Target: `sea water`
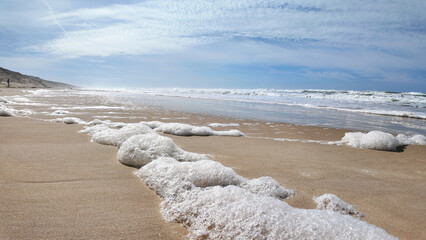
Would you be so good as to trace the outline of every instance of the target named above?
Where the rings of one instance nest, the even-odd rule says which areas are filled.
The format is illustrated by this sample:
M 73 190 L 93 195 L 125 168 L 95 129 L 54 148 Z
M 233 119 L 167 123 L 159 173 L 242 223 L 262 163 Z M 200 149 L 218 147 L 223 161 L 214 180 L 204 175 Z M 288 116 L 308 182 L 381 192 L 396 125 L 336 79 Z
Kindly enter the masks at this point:
M 417 92 L 399 93 L 394 92 L 364 91 L 320 90 L 239 89 L 193 89 L 171 88 L 169 89 L 151 89 L 90 91 L 87 93 L 104 95 L 114 101 L 141 104 L 146 104 L 160 106 L 174 110 L 256 120 L 282 122 L 295 124 L 355 129 L 365 131 L 377 130 L 397 134 L 401 133 L 409 135 L 419 134 L 426 135 L 426 94 Z

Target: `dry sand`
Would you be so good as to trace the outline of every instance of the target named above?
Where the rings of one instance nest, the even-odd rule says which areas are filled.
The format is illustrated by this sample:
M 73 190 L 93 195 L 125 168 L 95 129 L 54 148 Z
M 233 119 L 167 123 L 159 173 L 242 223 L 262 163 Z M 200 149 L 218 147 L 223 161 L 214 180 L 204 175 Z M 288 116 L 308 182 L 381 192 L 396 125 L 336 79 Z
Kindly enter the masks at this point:
M 0 239 L 91 239 L 95 238 L 126 239 L 182 239 L 187 232 L 178 224 L 166 223 L 162 220 L 159 210 L 160 199 L 136 177 L 132 173 L 135 169 L 120 165 L 116 158 L 117 148 L 90 143 L 89 136 L 77 133 L 82 125 L 67 125 L 15 117 L 0 117 L 0 213 Z M 188 151 L 211 154 L 215 160 L 233 169 L 239 174 L 248 178 L 271 176 L 288 188 L 296 189 L 296 197 L 287 201 L 292 206 L 304 208 L 315 208 L 312 197 L 332 192 L 367 215 L 364 220 L 385 229 L 389 233 L 404 239 L 423 239 L 426 235 L 424 215 L 426 208 L 426 184 L 425 179 L 426 167 L 426 146 L 408 146 L 403 153 L 358 149 L 342 146 L 319 145 L 314 143 L 284 142 L 264 139 L 264 137 L 303 139 L 339 140 L 347 130 L 250 121 L 169 111 L 153 107 L 144 107 L 143 109 L 123 110 L 87 110 L 73 111 L 74 116 L 90 121 L 96 116 L 108 115 L 112 121 L 129 121 L 154 120 L 202 124 L 214 122 L 239 123 L 241 127 L 232 127 L 247 133 L 248 137 L 241 138 L 225 137 L 186 137 L 170 136 L 179 146 Z M 65 97 L 48 99 L 31 98 L 35 101 L 62 104 L 79 101 L 83 105 L 95 104 L 108 105 L 112 104 L 95 98 L 75 99 Z M 12 106 L 16 108 L 30 108 L 38 112 L 53 111 L 49 106 Z M 1 90 L 0 95 L 13 95 L 21 92 L 14 90 Z M 32 118 L 56 118 L 43 114 L 34 114 Z

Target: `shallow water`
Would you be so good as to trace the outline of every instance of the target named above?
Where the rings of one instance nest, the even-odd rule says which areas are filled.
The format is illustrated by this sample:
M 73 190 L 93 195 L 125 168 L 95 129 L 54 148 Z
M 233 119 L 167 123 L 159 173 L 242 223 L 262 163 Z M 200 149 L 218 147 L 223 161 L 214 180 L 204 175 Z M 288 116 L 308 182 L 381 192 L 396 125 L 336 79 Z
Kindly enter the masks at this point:
M 87 91 L 87 93 L 106 96 L 114 102 L 155 105 L 179 111 L 208 114 L 247 119 L 290 123 L 294 124 L 320 126 L 354 129 L 366 131 L 377 130 L 393 133 L 416 134 L 426 134 L 426 96 L 420 93 L 353 92 L 348 92 L 331 90 L 327 91 L 299 90 L 275 90 L 271 92 L 264 90 L 208 90 L 154 89 L 144 90 L 119 90 Z

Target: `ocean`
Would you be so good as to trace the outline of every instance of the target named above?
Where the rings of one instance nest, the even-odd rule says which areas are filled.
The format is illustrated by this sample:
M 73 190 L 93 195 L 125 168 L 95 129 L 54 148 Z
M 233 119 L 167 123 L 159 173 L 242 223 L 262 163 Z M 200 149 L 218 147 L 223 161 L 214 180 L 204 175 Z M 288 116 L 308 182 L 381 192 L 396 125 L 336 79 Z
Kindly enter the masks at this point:
M 113 101 L 122 103 L 145 104 L 164 107 L 173 110 L 216 115 L 236 118 L 296 124 L 351 129 L 365 131 L 377 130 L 396 134 L 400 133 L 410 135 L 419 134 L 426 135 L 426 94 L 418 92 L 392 92 L 368 91 L 319 90 L 303 89 L 297 90 L 275 89 L 199 89 L 168 88 L 164 89 L 114 89 L 85 91 L 86 94 L 104 95 Z

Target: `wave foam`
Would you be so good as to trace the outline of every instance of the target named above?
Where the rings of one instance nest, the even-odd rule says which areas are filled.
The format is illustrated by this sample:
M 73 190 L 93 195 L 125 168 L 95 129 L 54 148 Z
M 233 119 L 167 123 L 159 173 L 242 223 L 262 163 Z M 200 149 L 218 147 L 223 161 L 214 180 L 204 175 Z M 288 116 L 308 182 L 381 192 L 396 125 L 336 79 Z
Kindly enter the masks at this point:
M 117 157 L 120 162 L 127 165 L 139 168 L 160 157 L 171 157 L 176 159 L 180 161 L 196 161 L 201 160 L 208 159 L 206 155 L 189 152 L 184 151 L 174 143 L 172 139 L 162 136 L 154 132 L 141 135 L 136 135 L 126 140 L 121 146 L 118 152 Z
M 164 124 L 163 122 L 157 121 L 143 121 L 139 123 L 143 123 L 153 129 L 157 128 Z
M 201 160 L 193 162 L 180 162 L 172 158 L 162 157 L 142 167 L 136 174 L 140 177 L 159 195 L 164 198 L 172 195 L 176 193 L 188 190 L 188 186 L 192 186 L 204 188 L 214 186 L 223 186 L 234 185 L 248 190 L 253 193 L 283 199 L 294 196 L 294 191 L 286 189 L 271 177 L 262 177 L 250 180 L 239 175 L 231 168 L 223 166 L 221 163 L 210 160 Z
M 365 216 L 362 212 L 358 211 L 354 206 L 347 203 L 342 200 L 335 195 L 333 194 L 323 194 L 323 195 L 316 197 L 312 198 L 317 204 L 317 209 L 324 210 L 329 210 L 341 213 L 341 214 L 355 216 L 361 218 Z
M 238 137 L 240 136 L 244 136 L 244 134 L 238 130 L 219 131 L 215 131 L 208 127 L 204 126 L 199 127 L 197 126 L 193 126 L 188 124 L 176 123 L 164 123 L 160 125 L 154 130 L 168 134 L 171 134 L 181 136 L 234 136 Z
M 341 141 L 352 147 L 358 148 L 373 149 L 378 150 L 393 151 L 397 151 L 400 146 L 415 144 L 420 145 L 426 145 L 426 137 L 422 135 L 416 135 L 412 137 L 408 137 L 405 135 L 401 134 L 395 137 L 391 134 L 378 131 L 371 131 L 367 133 L 355 132 L 344 133 L 345 135 Z
M 48 115 L 54 115 L 52 116 L 61 115 L 65 115 L 70 114 L 70 112 L 65 110 L 57 110 Z
M 176 221 L 186 225 L 192 238 L 221 239 L 396 239 L 383 230 L 372 225 L 349 216 L 330 211 L 312 210 L 293 208 L 285 202 L 275 198 L 252 193 L 247 190 L 231 185 L 224 187 L 217 186 L 208 188 L 197 188 L 189 190 L 172 197 L 165 198 L 161 206 L 161 212 L 164 218 L 169 221 Z
M 230 168 L 208 159 L 206 155 L 184 151 L 174 143 L 172 139 L 162 136 L 143 123 L 126 125 L 120 130 L 109 128 L 105 123 L 101 123 L 87 128 L 84 131 L 94 136 L 98 133 L 113 130 L 115 134 L 121 130 L 137 126 L 145 126 L 150 132 L 133 136 L 129 138 L 121 144 L 117 156 L 118 160 L 123 164 L 136 167 L 142 167 L 135 173 L 162 198 L 161 211 L 163 218 L 169 221 L 176 221 L 186 225 L 192 238 L 229 239 L 396 239 L 383 230 L 358 219 L 332 211 L 310 210 L 294 208 L 281 200 L 294 195 L 294 191 L 285 189 L 276 181 L 268 176 L 249 180 L 238 175 Z
M 14 116 L 14 109 L 13 109 L 0 105 L 0 116 Z
M 88 128 L 88 132 L 92 133 L 92 141 L 98 143 L 106 145 L 110 145 L 120 147 L 126 140 L 135 135 L 141 134 L 145 134 L 151 132 L 153 130 L 144 124 L 129 124 L 119 129 L 113 129 L 101 124 L 102 125 L 96 125 L 92 128 Z
M 332 211 L 311 210 L 294 208 L 279 199 L 279 195 L 271 194 L 272 191 L 267 189 L 276 189 L 276 181 L 271 178 L 265 177 L 257 179 L 248 180 L 236 174 L 233 170 L 213 161 L 205 160 L 194 162 L 179 162 L 172 158 L 158 158 L 139 169 L 136 174 L 144 180 L 147 185 L 163 198 L 161 205 L 161 214 L 165 220 L 178 222 L 183 224 L 188 228 L 191 238 L 216 239 L 397 239 L 381 229 L 355 218 Z M 247 188 L 247 184 L 252 186 Z
M 73 124 L 85 124 L 87 123 L 79 118 L 73 117 L 66 117 L 64 118 L 58 118 L 51 120 L 58 123 Z
M 403 134 L 400 134 L 395 137 L 400 141 L 400 144 L 405 145 L 426 145 L 426 136 L 418 134 L 411 137 L 409 137 Z
M 241 126 L 237 123 L 211 123 L 207 126 L 212 127 L 236 127 Z

